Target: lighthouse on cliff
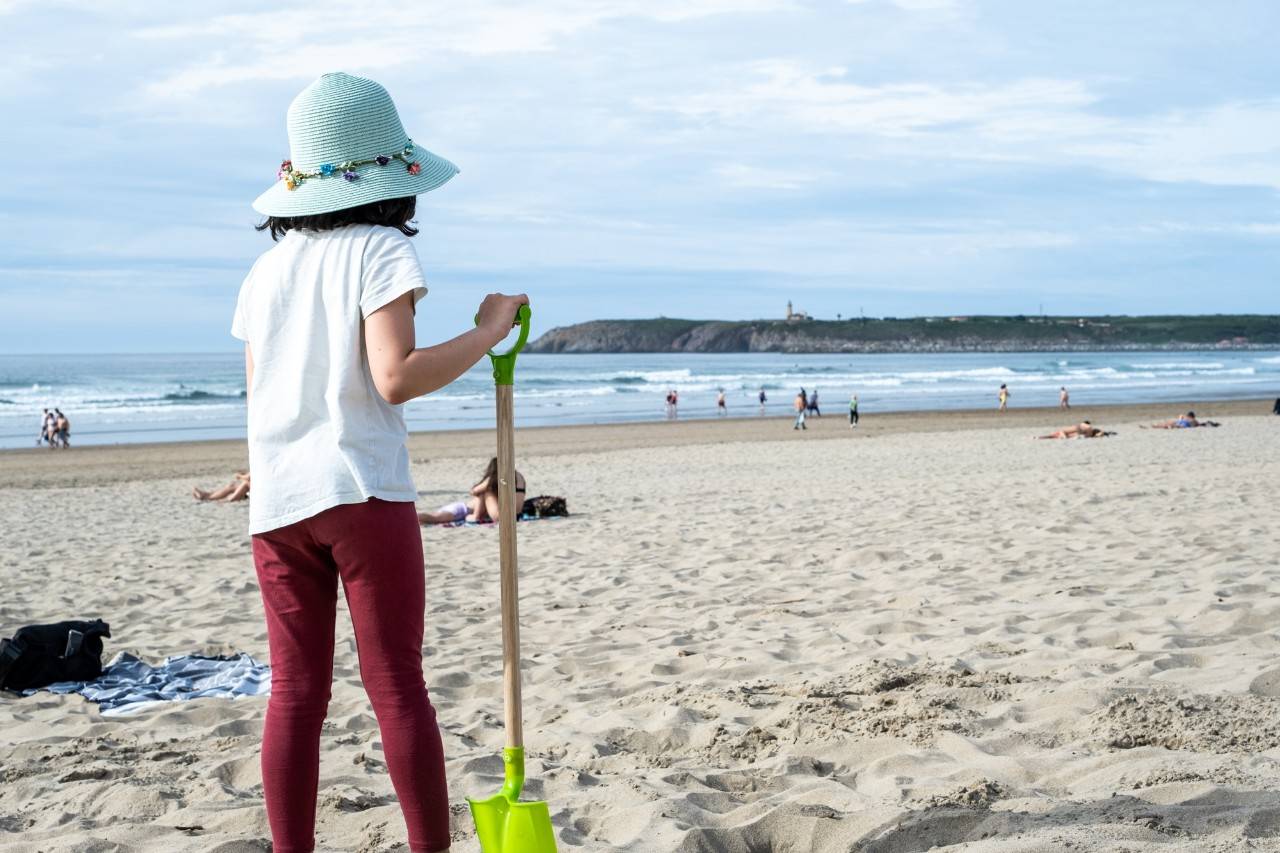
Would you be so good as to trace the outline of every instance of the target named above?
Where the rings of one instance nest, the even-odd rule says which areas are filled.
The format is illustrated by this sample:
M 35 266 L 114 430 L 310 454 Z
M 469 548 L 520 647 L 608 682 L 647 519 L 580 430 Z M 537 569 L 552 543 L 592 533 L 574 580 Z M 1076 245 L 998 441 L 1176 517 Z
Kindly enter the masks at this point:
M 802 311 L 797 311 L 793 310 L 793 304 L 789 299 L 787 303 L 786 320 L 788 322 L 806 321 L 812 319 L 809 315 Z

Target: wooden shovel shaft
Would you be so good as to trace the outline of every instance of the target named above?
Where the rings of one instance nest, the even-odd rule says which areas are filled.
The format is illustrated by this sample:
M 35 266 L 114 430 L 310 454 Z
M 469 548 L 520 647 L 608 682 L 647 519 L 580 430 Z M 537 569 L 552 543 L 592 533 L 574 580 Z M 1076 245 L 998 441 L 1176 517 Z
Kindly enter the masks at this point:
M 520 508 L 516 506 L 513 391 L 512 385 L 497 385 L 497 438 L 500 558 L 501 574 L 501 607 L 504 671 L 504 700 L 506 747 L 523 748 L 518 588 L 516 524 Z

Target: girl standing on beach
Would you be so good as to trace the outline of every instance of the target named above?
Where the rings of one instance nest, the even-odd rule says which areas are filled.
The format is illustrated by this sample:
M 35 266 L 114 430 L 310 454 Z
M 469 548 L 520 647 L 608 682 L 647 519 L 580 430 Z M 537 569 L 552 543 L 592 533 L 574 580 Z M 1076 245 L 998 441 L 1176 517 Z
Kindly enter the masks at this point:
M 449 808 L 441 739 L 422 674 L 425 593 L 423 553 L 400 404 L 453 382 L 508 334 L 524 296 L 487 295 L 478 308 L 476 327 L 436 347 L 415 348 L 414 309 L 427 287 L 412 243 L 416 195 L 437 188 L 458 172 L 453 164 L 417 146 L 406 134 L 388 92 L 375 82 L 343 74 L 326 74 L 306 88 L 290 105 L 287 122 L 291 157 L 280 166 L 276 183 L 253 203 L 276 244 L 256 260 L 240 291 L 231 333 L 245 341 L 249 455 L 254 487 L 249 516 L 252 548 L 267 621 L 272 679 L 261 756 L 264 796 L 276 853 L 307 853 L 313 849 L 321 731 L 331 691 L 337 585 L 341 581 L 358 644 L 361 677 L 379 723 L 388 768 L 408 829 L 409 848 L 416 853 L 449 849 Z
M 999 411 L 1002 412 L 1006 411 L 1009 397 L 1009 392 L 1006 384 L 1001 384 L 998 395 L 999 407 Z

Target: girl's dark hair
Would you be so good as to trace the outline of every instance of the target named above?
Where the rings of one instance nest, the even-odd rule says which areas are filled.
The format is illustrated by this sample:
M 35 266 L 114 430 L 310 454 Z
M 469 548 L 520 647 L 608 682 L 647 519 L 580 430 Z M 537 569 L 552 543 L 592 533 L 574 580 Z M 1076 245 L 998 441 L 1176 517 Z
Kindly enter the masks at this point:
M 408 224 L 416 214 L 416 195 L 379 201 L 327 213 L 292 217 L 269 216 L 254 228 L 259 231 L 269 231 L 274 242 L 290 230 L 326 231 L 353 224 L 365 224 L 392 227 L 411 237 L 419 233 L 417 229 Z
M 497 495 L 498 491 L 498 460 L 496 456 L 491 458 L 488 464 L 480 482 L 486 482 L 486 493 L 490 494 Z

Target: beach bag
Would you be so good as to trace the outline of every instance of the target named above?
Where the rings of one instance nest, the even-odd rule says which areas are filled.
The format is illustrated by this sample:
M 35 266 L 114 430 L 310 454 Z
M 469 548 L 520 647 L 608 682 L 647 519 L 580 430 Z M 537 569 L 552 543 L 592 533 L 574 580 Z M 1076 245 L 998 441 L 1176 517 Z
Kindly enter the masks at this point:
M 544 495 L 525 499 L 522 509 L 522 515 L 529 518 L 566 517 L 569 515 L 566 498 L 562 497 Z
M 110 637 L 109 625 L 101 620 L 87 621 L 67 621 L 46 625 L 23 626 L 11 639 L 0 640 L 0 688 L 18 691 L 30 688 L 39 688 L 61 681 L 93 681 L 102 674 L 103 637 Z

